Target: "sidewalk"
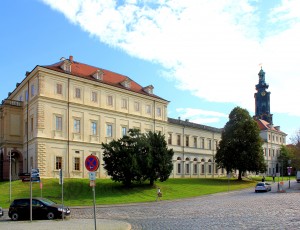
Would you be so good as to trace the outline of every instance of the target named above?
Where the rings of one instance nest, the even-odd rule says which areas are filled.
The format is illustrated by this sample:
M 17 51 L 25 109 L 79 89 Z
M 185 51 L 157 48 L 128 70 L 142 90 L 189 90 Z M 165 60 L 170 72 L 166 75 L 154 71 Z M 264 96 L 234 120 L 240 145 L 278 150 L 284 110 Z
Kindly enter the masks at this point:
M 49 221 L 45 220 L 35 220 L 31 222 L 29 221 L 12 221 L 8 220 L 0 221 L 0 230 L 18 230 L 22 229 L 27 230 L 27 229 L 34 230 L 54 230 L 52 229 L 61 230 L 67 229 L 78 230 L 94 230 L 95 228 L 94 219 L 76 219 L 68 218 L 63 221 L 61 220 L 53 220 Z M 120 221 L 101 219 L 96 219 L 96 226 L 98 230 L 130 230 L 132 226 L 128 223 Z
M 290 187 L 289 185 L 289 181 L 283 181 L 283 186 L 281 189 L 281 185 L 282 181 L 277 181 L 272 184 L 272 192 L 276 192 L 289 193 L 300 193 L 300 183 L 297 183 L 293 177 L 290 181 Z M 278 182 L 279 184 L 279 189 L 278 186 Z

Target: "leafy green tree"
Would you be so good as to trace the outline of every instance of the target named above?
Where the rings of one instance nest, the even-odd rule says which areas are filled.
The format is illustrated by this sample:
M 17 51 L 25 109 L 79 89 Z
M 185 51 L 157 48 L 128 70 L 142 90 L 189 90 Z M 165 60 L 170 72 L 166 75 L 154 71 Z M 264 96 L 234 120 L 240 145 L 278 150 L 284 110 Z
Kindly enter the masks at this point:
M 289 148 L 288 149 L 291 155 L 291 163 L 292 167 L 296 169 L 298 172 L 300 169 L 300 130 L 299 130 L 291 137 L 291 142 L 293 143 L 285 147 Z
M 104 149 L 103 158 L 104 164 L 104 168 L 114 181 L 121 182 L 127 187 L 130 187 L 134 181 L 141 182 L 142 178 L 143 178 L 137 156 L 138 154 L 142 154 L 145 149 L 140 142 L 141 133 L 137 130 L 129 130 L 129 135 L 122 138 L 118 140 L 114 140 L 107 144 L 102 142 L 102 149 Z
M 283 171 L 284 175 L 287 175 L 287 167 L 289 166 L 288 161 L 289 159 L 290 161 L 293 157 L 292 158 L 292 153 L 291 149 L 290 149 L 286 146 L 282 145 L 280 151 L 280 153 L 277 159 L 277 160 L 281 165 L 282 168 L 283 166 Z
M 165 138 L 165 136 L 160 133 L 161 132 L 157 133 L 151 131 L 144 135 L 146 141 L 144 142 L 148 142 L 148 153 L 147 164 L 144 168 L 143 166 L 144 172 L 144 174 L 149 181 L 150 181 L 150 185 L 153 185 L 155 181 L 159 179 L 161 182 L 166 181 L 169 177 L 173 169 L 172 156 L 173 158 L 174 153 L 173 149 L 169 149 L 167 148 L 167 144 Z
M 174 153 L 172 149 L 168 150 L 164 135 L 157 133 L 150 132 L 146 134 L 141 134 L 139 130 L 133 129 L 129 129 L 129 135 L 117 140 L 113 140 L 108 144 L 102 143 L 102 149 L 104 149 L 103 158 L 104 164 L 104 168 L 114 181 L 121 182 L 127 187 L 131 186 L 134 181 L 140 183 L 146 180 L 149 180 L 152 186 L 157 179 L 161 181 L 167 180 L 173 168 L 172 159 Z
M 247 171 L 256 172 L 266 172 L 266 164 L 264 161 L 262 145 L 262 141 L 259 135 L 260 131 L 258 126 L 255 120 L 250 116 L 248 111 L 239 107 L 235 107 L 231 112 L 229 116 L 229 120 L 226 124 L 222 133 L 222 137 L 217 151 L 215 160 L 219 168 L 225 168 L 229 172 L 233 170 L 238 170 L 239 172 L 238 180 L 242 180 L 242 174 Z

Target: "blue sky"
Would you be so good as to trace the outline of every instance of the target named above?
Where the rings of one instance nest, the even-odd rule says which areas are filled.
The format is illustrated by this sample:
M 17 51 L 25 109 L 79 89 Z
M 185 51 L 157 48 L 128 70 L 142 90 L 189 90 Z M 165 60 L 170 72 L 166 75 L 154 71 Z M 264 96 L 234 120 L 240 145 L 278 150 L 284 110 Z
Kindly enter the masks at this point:
M 168 116 L 174 118 L 188 119 L 193 122 L 220 128 L 226 124 L 230 112 L 236 105 L 245 108 L 254 116 L 254 100 L 255 86 L 258 82 L 258 73 L 262 64 L 271 93 L 271 109 L 274 125 L 281 126 L 281 130 L 288 134 L 288 140 L 300 127 L 299 85 L 300 67 L 299 59 L 300 47 L 300 0 L 272 0 L 268 1 L 258 0 L 218 0 L 214 1 L 202 0 L 169 1 L 165 0 L 125 0 L 121 1 L 105 0 L 2 0 L 0 9 L 1 53 L 0 57 L 1 69 L 0 100 L 5 99 L 10 91 L 14 90 L 16 83 L 22 81 L 26 71 L 30 71 L 37 65 L 45 65 L 55 63 L 62 57 L 74 56 L 74 60 L 116 72 L 128 76 L 143 86 L 153 85 L 155 94 L 169 101 Z

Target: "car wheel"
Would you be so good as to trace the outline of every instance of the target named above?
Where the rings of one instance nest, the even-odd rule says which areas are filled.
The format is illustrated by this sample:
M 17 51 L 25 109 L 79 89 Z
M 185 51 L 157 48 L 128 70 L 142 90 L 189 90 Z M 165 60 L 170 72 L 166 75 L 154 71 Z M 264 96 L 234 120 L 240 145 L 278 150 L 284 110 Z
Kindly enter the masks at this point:
M 255 190 L 255 194 L 256 193 L 259 191 Z
M 17 213 L 12 213 L 11 218 L 13 221 L 17 221 L 19 218 L 19 214 Z
M 55 217 L 55 216 L 53 212 L 49 212 L 47 215 L 47 219 L 49 220 L 53 220 Z

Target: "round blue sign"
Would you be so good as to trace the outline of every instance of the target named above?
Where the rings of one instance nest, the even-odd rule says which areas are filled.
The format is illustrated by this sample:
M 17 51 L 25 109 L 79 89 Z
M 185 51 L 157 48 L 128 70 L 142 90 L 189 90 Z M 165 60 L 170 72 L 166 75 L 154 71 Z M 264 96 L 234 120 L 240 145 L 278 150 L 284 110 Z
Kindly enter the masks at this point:
M 99 167 L 99 160 L 97 156 L 93 155 L 90 155 L 86 158 L 85 163 L 86 169 L 91 172 L 92 172 L 96 171 Z

